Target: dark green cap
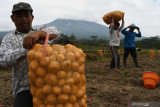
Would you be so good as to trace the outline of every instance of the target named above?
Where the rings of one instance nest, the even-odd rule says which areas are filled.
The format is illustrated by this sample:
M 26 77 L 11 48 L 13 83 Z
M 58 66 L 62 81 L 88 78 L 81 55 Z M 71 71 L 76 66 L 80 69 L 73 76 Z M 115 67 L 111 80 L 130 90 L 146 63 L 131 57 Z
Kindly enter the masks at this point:
M 26 10 L 33 11 L 32 6 L 31 8 L 30 4 L 24 2 L 20 2 L 18 3 L 13 5 L 12 13 L 13 13 L 19 10 Z

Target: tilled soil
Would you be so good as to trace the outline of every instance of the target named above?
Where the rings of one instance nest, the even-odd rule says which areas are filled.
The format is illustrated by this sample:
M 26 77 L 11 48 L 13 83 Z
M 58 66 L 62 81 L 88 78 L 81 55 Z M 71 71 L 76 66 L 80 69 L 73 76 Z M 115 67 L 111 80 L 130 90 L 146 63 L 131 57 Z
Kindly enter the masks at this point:
M 160 101 L 160 92 L 159 94 L 160 89 L 160 85 L 158 84 L 155 89 L 149 89 L 145 88 L 143 84 L 142 77 L 143 72 L 146 72 L 151 71 L 160 74 L 160 56 L 157 55 L 157 56 L 153 58 L 149 58 L 149 56 L 147 55 L 139 55 L 139 63 L 142 67 L 139 68 L 135 67 L 135 66 L 131 57 L 128 58 L 127 63 L 127 68 L 122 68 L 118 71 L 113 70 L 109 69 L 109 61 L 111 60 L 105 61 L 97 62 L 86 64 L 86 68 L 87 88 L 87 95 L 89 99 L 88 99 L 87 103 L 89 107 L 126 107 L 130 100 L 131 101 Z M 104 66 L 108 65 L 107 66 L 107 67 Z M 122 60 L 121 63 L 122 65 Z
M 143 84 L 142 77 L 143 72 L 149 72 L 147 71 L 155 72 L 159 74 L 160 74 L 160 56 L 156 55 L 154 58 L 150 58 L 149 55 L 145 54 L 146 55 L 139 55 L 138 59 L 139 63 L 142 67 L 138 68 L 134 65 L 132 58 L 131 59 L 130 55 L 127 61 L 127 68 L 123 68 L 121 67 L 119 71 L 115 71 L 115 70 L 109 68 L 110 58 L 105 61 L 98 61 L 90 62 L 85 64 L 86 79 L 87 97 L 88 95 L 87 103 L 88 107 L 126 107 L 129 101 L 160 101 L 160 87 L 159 83 L 154 89 L 149 89 L 145 88 Z M 3 107 L 12 107 L 12 106 L 14 99 L 12 96 L 11 74 L 11 70 L 5 71 L 1 68 L 0 75 L 0 105 L 6 105 Z M 121 65 L 122 63 L 122 57 L 121 59 Z

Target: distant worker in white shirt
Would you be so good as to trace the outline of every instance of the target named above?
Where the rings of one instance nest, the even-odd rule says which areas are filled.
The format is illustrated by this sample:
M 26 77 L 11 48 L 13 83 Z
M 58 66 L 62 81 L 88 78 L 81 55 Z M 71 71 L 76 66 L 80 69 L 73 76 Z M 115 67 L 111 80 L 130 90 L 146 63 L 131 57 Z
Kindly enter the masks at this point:
M 111 23 L 109 27 L 110 39 L 110 48 L 112 55 L 112 59 L 110 63 L 110 69 L 113 69 L 118 70 L 120 66 L 120 55 L 118 51 L 118 49 L 120 45 L 120 37 L 119 32 L 123 29 L 124 25 L 124 18 L 122 18 L 122 22 L 121 27 L 119 22 L 115 22 L 114 19 L 114 15 L 111 15 L 112 22 Z

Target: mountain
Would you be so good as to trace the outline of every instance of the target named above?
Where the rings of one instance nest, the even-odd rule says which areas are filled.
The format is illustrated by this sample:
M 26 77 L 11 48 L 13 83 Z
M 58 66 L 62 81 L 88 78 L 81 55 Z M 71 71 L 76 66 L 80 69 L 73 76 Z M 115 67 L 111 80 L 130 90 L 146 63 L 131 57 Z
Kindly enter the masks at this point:
M 58 19 L 56 20 L 51 22 L 47 24 L 43 24 L 46 26 L 55 26 L 59 29 L 60 29 L 62 33 L 67 35 L 69 36 L 73 34 L 77 37 L 76 38 L 80 39 L 81 38 L 87 38 L 87 39 L 91 37 L 89 36 L 98 36 L 98 38 L 105 38 L 109 37 L 108 29 L 109 28 L 105 26 L 94 22 L 92 22 L 81 20 L 76 20 L 62 19 Z
M 83 39 L 81 38 L 90 39 L 91 37 L 92 36 L 98 36 L 98 40 L 99 38 L 104 39 L 110 39 L 109 34 L 109 30 L 108 26 L 106 26 L 93 22 L 86 21 L 82 20 L 78 20 L 64 19 L 57 19 L 49 23 L 43 25 L 46 26 L 50 26 L 48 27 L 55 26 L 59 29 L 60 29 L 63 34 L 69 35 L 69 36 L 73 34 L 75 35 L 77 39 Z M 146 38 L 148 37 L 143 37 L 139 38 L 136 38 L 136 40 L 141 40 Z M 120 38 L 123 39 L 124 37 L 124 35 L 120 33 Z
M 3 37 L 11 31 L 0 31 L 0 39 L 1 41 Z
M 58 28 L 62 33 L 69 36 L 73 34 L 75 35 L 77 39 L 82 39 L 82 38 L 86 39 L 90 39 L 92 35 L 93 36 L 98 36 L 98 38 L 104 38 L 109 39 L 108 27 L 94 22 L 91 22 L 82 20 L 78 20 L 62 19 L 57 19 L 49 23 L 42 25 L 43 26 L 47 26 L 49 27 L 54 26 Z M 4 35 L 8 33 L 8 31 L 1 31 L 0 34 L 0 39 L 3 38 Z M 38 24 L 37 26 L 39 26 Z
M 107 39 L 111 38 L 109 36 L 109 31 L 108 26 L 106 26 L 93 22 L 86 21 L 82 20 L 78 20 L 64 19 L 57 19 L 49 23 L 42 25 L 43 26 L 47 26 L 49 27 L 54 26 L 58 28 L 64 35 L 68 35 L 69 36 L 73 34 L 75 35 L 77 39 L 83 39 L 81 38 L 87 39 L 91 39 L 91 36 L 98 36 L 98 39 Z M 11 31 L 0 31 L 0 38 L 1 40 L 4 36 L 6 34 Z M 125 38 L 124 37 L 124 35 L 120 34 L 121 39 Z M 143 37 L 139 39 L 138 40 L 144 39 Z M 38 24 L 37 26 L 39 26 Z

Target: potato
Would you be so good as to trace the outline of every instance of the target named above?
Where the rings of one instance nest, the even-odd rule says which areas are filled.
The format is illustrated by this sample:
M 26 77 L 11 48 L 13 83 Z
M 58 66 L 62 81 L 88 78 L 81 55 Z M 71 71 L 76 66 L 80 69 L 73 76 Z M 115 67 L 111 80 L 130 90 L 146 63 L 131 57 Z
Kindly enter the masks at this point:
M 85 57 L 86 57 L 82 50 L 75 47 L 75 46 L 68 44 L 64 46 L 60 45 L 56 45 L 56 44 L 51 46 L 47 45 L 46 51 L 44 56 L 42 59 L 43 48 L 44 50 L 44 45 L 37 44 L 36 43 L 32 49 L 28 51 L 27 55 L 29 66 L 29 72 L 28 72 L 30 87 L 30 91 L 33 96 L 33 106 L 36 107 L 87 107 L 86 101 L 87 99 L 86 91 L 86 87 L 85 82 L 86 84 L 85 71 L 85 64 L 84 66 L 85 61 Z
M 107 24 L 111 24 L 112 21 L 111 16 L 113 13 L 114 17 L 115 22 L 116 22 L 120 21 L 123 17 L 124 16 L 124 12 L 118 11 L 112 11 L 114 12 L 110 12 L 104 15 L 103 17 L 103 21 Z

